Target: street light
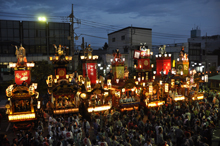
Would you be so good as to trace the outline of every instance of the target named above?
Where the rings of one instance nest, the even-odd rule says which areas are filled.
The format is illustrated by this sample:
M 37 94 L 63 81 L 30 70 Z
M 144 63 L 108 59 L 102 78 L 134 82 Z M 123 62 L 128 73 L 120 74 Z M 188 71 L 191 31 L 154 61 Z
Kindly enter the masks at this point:
M 49 28 L 46 23 L 46 34 L 47 48 L 47 59 L 49 62 L 49 38 L 48 33 L 49 35 L 48 30 L 49 32 Z M 42 22 L 46 22 L 47 18 L 46 20 L 46 17 L 38 17 L 38 20 Z
M 44 21 L 45 22 L 46 21 L 46 17 L 38 17 L 39 22 L 40 21 Z

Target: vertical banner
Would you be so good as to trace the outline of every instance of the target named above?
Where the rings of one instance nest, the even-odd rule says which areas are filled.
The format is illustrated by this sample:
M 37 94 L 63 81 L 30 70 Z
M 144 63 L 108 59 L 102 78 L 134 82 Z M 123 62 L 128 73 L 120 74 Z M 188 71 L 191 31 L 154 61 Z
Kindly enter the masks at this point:
M 156 75 L 160 76 L 161 74 L 162 68 L 164 72 L 164 75 L 167 75 L 169 71 L 170 69 L 171 71 L 171 59 L 169 58 L 159 58 L 157 59 L 156 60 Z
M 117 73 L 116 74 L 116 78 L 119 79 L 123 79 L 124 77 L 124 66 L 117 66 L 116 69 Z
M 96 69 L 96 63 L 87 63 L 86 66 L 87 64 L 87 68 L 88 76 L 91 82 L 91 84 L 96 84 L 97 76 L 96 71 L 97 67 Z
M 31 80 L 30 70 L 16 70 L 15 73 L 15 82 L 17 85 L 21 85 L 23 82 L 24 81 L 29 84 L 30 84 Z
M 184 75 L 188 75 L 189 71 L 189 62 L 183 62 L 183 73 Z
M 66 77 L 66 68 L 57 68 L 56 71 L 57 71 L 56 75 L 59 75 L 60 80 L 61 79 L 65 79 Z

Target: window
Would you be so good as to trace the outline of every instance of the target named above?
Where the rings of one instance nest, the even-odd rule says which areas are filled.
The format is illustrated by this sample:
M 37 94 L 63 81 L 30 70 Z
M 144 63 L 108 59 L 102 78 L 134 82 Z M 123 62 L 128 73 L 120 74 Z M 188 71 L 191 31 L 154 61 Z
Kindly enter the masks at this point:
M 123 35 L 122 37 L 121 35 L 121 40 L 125 40 L 125 35 Z
M 115 38 L 112 38 L 112 42 L 115 42 Z

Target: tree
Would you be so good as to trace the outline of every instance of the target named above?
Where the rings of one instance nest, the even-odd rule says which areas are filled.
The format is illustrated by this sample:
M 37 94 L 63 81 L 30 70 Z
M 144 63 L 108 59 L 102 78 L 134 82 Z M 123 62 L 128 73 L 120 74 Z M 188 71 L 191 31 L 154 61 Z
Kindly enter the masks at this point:
M 49 75 L 54 75 L 54 72 L 53 65 L 48 63 L 47 61 L 43 60 L 44 61 L 39 61 L 35 63 L 35 67 L 33 68 L 32 68 L 31 72 L 32 82 L 37 83 L 38 83 L 37 91 L 42 95 L 42 94 L 46 94 L 47 92 L 47 87 L 46 80 Z
M 103 50 L 107 50 L 108 49 L 108 45 L 106 41 L 103 47 L 102 46 Z

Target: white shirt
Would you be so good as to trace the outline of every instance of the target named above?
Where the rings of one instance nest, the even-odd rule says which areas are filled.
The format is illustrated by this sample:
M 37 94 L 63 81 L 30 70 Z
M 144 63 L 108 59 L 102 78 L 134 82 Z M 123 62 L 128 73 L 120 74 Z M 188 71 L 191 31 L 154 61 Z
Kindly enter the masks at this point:
M 73 139 L 73 135 L 71 131 L 66 132 L 66 136 L 65 134 L 66 141 L 68 139 Z
M 39 135 L 39 133 L 37 132 L 35 132 L 35 139 L 38 139 Z
M 85 137 L 83 140 L 83 144 L 87 146 L 92 146 L 91 142 L 89 138 Z
M 98 142 L 99 146 L 108 146 L 107 142 Z

